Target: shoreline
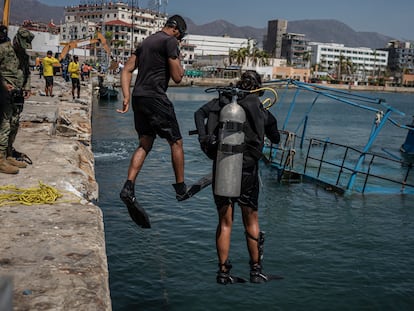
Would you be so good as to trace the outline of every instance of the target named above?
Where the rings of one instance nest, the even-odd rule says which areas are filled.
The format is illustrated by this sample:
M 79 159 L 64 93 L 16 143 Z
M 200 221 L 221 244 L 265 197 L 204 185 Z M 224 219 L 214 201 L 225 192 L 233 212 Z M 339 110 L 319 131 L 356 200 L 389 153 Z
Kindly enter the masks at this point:
M 336 89 L 354 91 L 384 92 L 410 93 L 414 93 L 414 87 L 407 87 L 385 86 L 359 85 L 337 84 L 324 84 L 315 84 L 322 86 Z M 233 85 L 238 79 L 231 79 L 209 78 L 197 78 L 183 77 L 181 84 L 170 83 L 169 87 L 181 87 L 196 86 L 203 87 L 224 86 L 228 86 L 232 81 Z M 264 80 L 263 85 L 270 86 L 273 84 Z
M 343 90 L 356 91 L 379 92 L 413 93 L 414 93 L 414 87 L 381 86 L 365 85 L 334 84 L 320 83 L 315 84 L 315 85 L 327 87 L 335 89 Z M 193 78 L 184 76 L 182 80 L 179 84 L 173 83 L 171 79 L 169 82 L 169 87 L 192 87 L 190 86 L 203 87 L 227 86 L 231 83 L 235 84 L 239 80 L 237 79 L 211 78 Z M 107 79 L 106 83 L 114 87 L 120 87 L 119 75 L 109 75 Z M 270 81 L 263 81 L 263 86 L 271 86 L 275 84 Z M 136 76 L 134 73 L 131 83 L 131 87 L 133 88 Z

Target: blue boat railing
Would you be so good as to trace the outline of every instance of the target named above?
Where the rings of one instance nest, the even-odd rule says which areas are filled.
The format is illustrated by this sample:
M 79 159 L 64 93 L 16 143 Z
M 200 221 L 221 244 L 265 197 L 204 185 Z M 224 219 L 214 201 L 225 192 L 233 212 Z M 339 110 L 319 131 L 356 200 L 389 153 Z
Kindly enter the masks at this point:
M 414 182 L 413 163 L 370 152 L 364 152 L 350 146 L 313 138 L 309 140 L 306 154 L 302 155 L 296 151 L 295 142 L 299 140 L 292 133 L 281 131 L 282 140 L 279 145 L 266 144 L 264 151 L 264 156 L 267 162 L 278 169 L 278 180 L 286 182 L 296 182 L 304 180 L 309 180 L 329 187 L 339 193 L 351 192 L 368 193 L 414 193 Z M 364 159 L 360 165 L 356 165 L 361 157 Z M 355 179 L 353 183 L 349 183 L 351 178 Z M 299 159 L 294 158 L 299 155 Z
M 336 189 L 340 192 L 355 191 L 364 193 L 369 192 L 405 192 L 410 191 L 414 193 L 412 170 L 412 163 L 405 161 L 401 158 L 384 155 L 372 152 L 379 136 L 387 124 L 391 124 L 397 128 L 409 131 L 412 127 L 397 122 L 392 115 L 397 115 L 401 118 L 405 114 L 387 103 L 385 99 L 368 96 L 359 93 L 336 89 L 318 84 L 311 84 L 289 79 L 269 81 L 269 85 L 280 91 L 278 102 L 274 109 L 277 115 L 285 115 L 285 119 L 281 121 L 281 143 L 276 146 L 267 144 L 263 150 L 267 161 L 278 168 L 278 181 L 299 181 L 305 179 L 309 179 Z M 338 144 L 330 141 L 336 139 L 329 138 L 322 140 L 316 138 L 308 133 L 315 120 L 311 116 L 319 103 L 323 104 L 328 102 L 333 104 L 338 103 L 345 104 L 362 112 L 368 116 L 366 139 L 361 146 Z M 326 134 L 331 133 L 327 127 Z M 303 114 L 298 116 L 298 111 Z M 290 124 L 295 120 L 295 124 Z

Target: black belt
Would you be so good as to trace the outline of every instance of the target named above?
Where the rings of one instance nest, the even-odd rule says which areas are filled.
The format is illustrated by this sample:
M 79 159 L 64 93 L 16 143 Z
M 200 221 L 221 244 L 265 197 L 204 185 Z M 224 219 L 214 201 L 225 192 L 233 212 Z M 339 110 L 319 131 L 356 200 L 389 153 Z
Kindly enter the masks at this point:
M 236 145 L 224 144 L 219 144 L 218 149 L 218 151 L 220 151 L 224 153 L 234 154 L 238 153 L 242 153 L 246 150 L 246 146 L 243 142 L 243 144 Z

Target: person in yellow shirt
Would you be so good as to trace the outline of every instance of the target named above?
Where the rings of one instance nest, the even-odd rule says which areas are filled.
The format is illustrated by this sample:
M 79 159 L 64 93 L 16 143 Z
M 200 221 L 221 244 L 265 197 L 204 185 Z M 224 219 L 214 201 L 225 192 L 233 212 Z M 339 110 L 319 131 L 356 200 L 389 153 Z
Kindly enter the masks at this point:
M 54 73 L 53 68 L 53 64 L 60 64 L 59 60 L 53 57 L 53 53 L 51 50 L 47 51 L 47 56 L 42 60 L 43 68 L 43 75 L 45 79 L 46 82 L 45 89 L 46 96 L 50 96 L 53 97 L 53 79 Z
M 70 62 L 68 69 L 72 83 L 72 90 L 73 100 L 75 100 L 75 88 L 77 91 L 77 98 L 80 98 L 80 79 L 79 81 L 80 73 L 80 66 L 78 60 L 78 56 L 75 55 L 72 62 Z

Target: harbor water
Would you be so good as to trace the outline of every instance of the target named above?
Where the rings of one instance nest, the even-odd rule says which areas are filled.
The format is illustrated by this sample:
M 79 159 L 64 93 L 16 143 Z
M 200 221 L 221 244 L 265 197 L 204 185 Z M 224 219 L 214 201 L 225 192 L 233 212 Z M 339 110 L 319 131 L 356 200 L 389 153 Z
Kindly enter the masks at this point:
M 121 105 L 121 95 L 117 101 L 95 101 L 93 108 L 93 144 L 96 177 L 100 187 L 98 204 L 103 211 L 105 228 L 112 304 L 114 311 L 205 310 L 414 310 L 414 196 L 394 194 L 349 194 L 341 196 L 307 183 L 281 184 L 276 181 L 276 171 L 262 163 L 260 173 L 261 187 L 259 213 L 261 230 L 265 232 L 264 271 L 283 275 L 285 279 L 262 284 L 237 284 L 224 286 L 216 284 L 217 259 L 215 248 L 215 234 L 217 217 L 210 186 L 185 202 L 177 202 L 173 188 L 174 176 L 170 159 L 170 150 L 166 141 L 157 139 L 137 180 L 136 196 L 149 215 L 152 229 L 140 229 L 132 221 L 118 195 L 126 178 L 130 157 L 137 145 L 137 138 L 133 125 L 132 111 L 122 115 L 115 112 Z M 174 103 L 184 140 L 186 180 L 189 185 L 211 171 L 211 162 L 200 150 L 196 135 L 189 136 L 188 132 L 194 129 L 193 112 L 214 96 L 197 87 L 169 88 L 169 97 Z M 248 256 L 240 210 L 236 208 L 230 255 L 234 275 L 249 278 Z M 367 126 L 356 110 L 346 127 L 330 128 L 329 122 L 322 121 L 320 128 L 314 130 L 316 134 L 332 136 L 337 131 L 347 140 L 361 140 L 357 145 L 366 144 L 366 137 L 357 135 L 359 127 Z M 380 93 L 392 105 L 409 114 L 414 114 L 414 96 L 409 94 Z M 395 133 L 388 138 L 379 137 L 381 145 L 397 155 L 405 137 Z M 327 120 L 338 119 L 338 109 L 334 108 L 324 111 Z

